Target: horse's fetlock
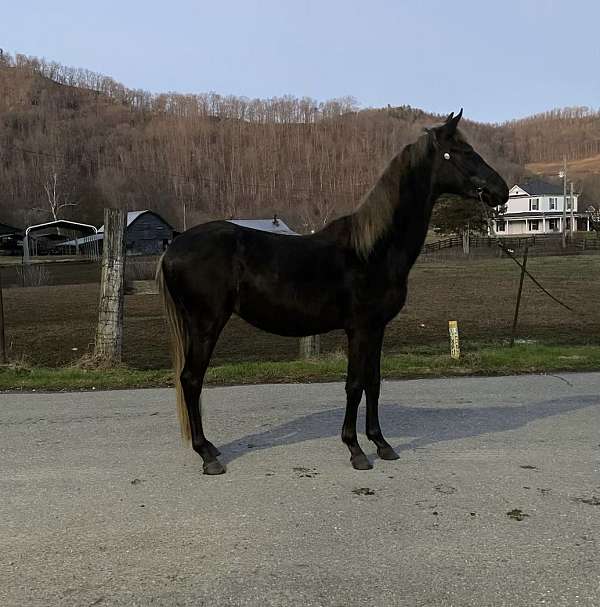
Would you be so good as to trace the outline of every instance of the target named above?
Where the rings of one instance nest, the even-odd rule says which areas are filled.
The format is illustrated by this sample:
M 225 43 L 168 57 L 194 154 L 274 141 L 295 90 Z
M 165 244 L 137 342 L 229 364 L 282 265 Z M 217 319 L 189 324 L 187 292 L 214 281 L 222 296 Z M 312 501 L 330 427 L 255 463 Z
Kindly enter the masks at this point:
M 341 440 L 347 445 L 355 444 L 357 441 L 357 437 L 355 433 L 354 433 L 343 431 L 341 435 Z
M 382 434 L 381 430 L 375 431 L 371 431 L 367 430 L 366 433 L 367 438 L 371 441 L 376 442 L 384 442 L 384 438 Z

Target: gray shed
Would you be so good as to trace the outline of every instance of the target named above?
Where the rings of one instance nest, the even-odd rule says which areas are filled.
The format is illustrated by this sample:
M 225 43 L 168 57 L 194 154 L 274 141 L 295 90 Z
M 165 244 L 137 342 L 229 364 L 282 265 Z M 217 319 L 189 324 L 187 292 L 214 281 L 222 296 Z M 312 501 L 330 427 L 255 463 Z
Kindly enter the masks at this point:
M 141 211 L 131 211 L 127 213 L 125 241 L 127 254 L 132 255 L 153 255 L 162 253 L 170 243 L 176 234 L 171 225 L 155 212 L 148 210 Z M 104 224 L 98 230 L 98 234 L 79 239 L 78 244 L 87 243 L 93 240 L 97 240 L 101 251 L 104 237 Z M 76 240 L 63 243 L 67 246 L 75 246 Z
M 128 254 L 141 255 L 153 255 L 162 253 L 170 243 L 174 236 L 174 231 L 173 227 L 155 212 L 148 210 L 132 211 L 127 213 L 126 236 L 126 249 Z M 100 236 L 104 231 L 104 225 L 98 231 Z

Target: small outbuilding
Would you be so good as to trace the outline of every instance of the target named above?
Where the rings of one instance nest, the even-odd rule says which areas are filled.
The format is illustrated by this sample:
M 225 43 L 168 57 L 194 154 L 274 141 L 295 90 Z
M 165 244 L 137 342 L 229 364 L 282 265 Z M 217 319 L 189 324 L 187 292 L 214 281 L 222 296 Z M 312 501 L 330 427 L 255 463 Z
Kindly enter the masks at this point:
M 128 255 L 152 255 L 161 254 L 167 247 L 177 233 L 170 224 L 163 219 L 159 214 L 149 210 L 131 211 L 127 213 L 125 238 L 126 242 L 126 251 Z M 97 234 L 80 239 L 76 243 L 80 245 L 94 240 L 98 242 L 98 247 L 101 252 L 104 235 L 104 224 L 98 230 Z M 69 241 L 63 244 L 70 247 L 75 246 L 76 241 Z
M 126 250 L 128 255 L 152 255 L 161 254 L 168 246 L 176 234 L 172 226 L 157 213 L 149 210 L 131 211 L 127 213 L 126 234 Z M 98 231 L 103 239 L 104 226 L 101 226 Z
M 20 255 L 22 251 L 23 230 L 7 224 L 0 222 L 0 255 Z

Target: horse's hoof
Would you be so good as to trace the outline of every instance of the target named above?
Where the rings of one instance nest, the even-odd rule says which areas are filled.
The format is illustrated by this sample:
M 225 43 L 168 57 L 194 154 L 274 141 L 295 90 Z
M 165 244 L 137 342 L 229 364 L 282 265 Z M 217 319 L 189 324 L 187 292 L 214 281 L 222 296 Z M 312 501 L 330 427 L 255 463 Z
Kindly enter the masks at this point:
M 204 474 L 209 475 L 215 475 L 224 474 L 226 471 L 225 467 L 217 460 L 214 460 L 203 464 L 203 470 Z
M 399 459 L 399 455 L 389 446 L 387 446 L 382 448 L 378 448 L 377 451 L 379 458 L 383 460 L 395 460 Z
M 368 470 L 373 468 L 372 464 L 369 461 L 365 454 L 360 454 L 351 458 L 351 463 L 354 469 L 361 470 Z

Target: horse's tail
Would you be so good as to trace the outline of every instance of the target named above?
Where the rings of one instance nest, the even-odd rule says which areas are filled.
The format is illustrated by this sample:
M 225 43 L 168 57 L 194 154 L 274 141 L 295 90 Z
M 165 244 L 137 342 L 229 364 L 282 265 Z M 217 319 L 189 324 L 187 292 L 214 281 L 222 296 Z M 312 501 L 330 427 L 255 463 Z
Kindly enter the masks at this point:
M 165 281 L 163 270 L 164 252 L 159 261 L 155 279 L 162 298 L 171 335 L 172 354 L 174 369 L 174 378 L 176 391 L 177 409 L 182 438 L 187 442 L 191 440 L 191 434 L 190 423 L 180 378 L 185 362 L 185 358 L 189 342 L 189 334 L 181 311 L 174 300 Z

